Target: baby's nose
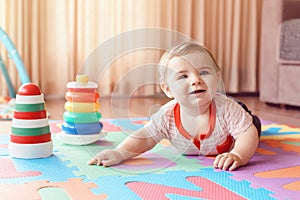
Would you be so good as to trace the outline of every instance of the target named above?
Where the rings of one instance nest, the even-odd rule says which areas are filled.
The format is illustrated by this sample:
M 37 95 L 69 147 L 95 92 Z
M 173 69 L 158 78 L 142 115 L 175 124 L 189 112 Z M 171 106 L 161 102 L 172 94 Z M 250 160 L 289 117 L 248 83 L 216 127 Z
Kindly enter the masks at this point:
M 191 76 L 191 84 L 194 85 L 198 85 L 203 83 L 203 81 L 200 75 L 196 74 L 198 75 L 194 74 L 196 75 Z

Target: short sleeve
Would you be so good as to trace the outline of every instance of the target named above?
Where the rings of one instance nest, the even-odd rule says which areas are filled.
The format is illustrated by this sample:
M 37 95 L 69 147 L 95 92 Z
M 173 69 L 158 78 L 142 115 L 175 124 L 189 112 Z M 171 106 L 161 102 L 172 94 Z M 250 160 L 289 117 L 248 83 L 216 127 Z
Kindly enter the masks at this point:
M 224 114 L 226 125 L 229 132 L 233 137 L 235 139 L 241 134 L 245 132 L 251 125 L 253 122 L 252 117 L 245 109 L 232 99 L 228 98 L 226 101 L 225 105 Z
M 148 133 L 150 137 L 151 137 L 157 142 L 161 141 L 163 139 L 168 139 L 168 127 L 169 129 L 168 120 L 168 112 L 165 107 L 161 107 L 156 113 L 152 115 L 150 120 L 144 127 Z

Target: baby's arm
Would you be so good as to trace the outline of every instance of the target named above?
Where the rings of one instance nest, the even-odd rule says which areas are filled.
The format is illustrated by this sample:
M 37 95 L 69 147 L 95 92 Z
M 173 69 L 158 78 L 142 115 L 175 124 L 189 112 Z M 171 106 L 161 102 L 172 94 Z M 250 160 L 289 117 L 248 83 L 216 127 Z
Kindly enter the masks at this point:
M 229 153 L 224 153 L 217 156 L 214 162 L 215 169 L 216 168 L 226 170 L 229 168 L 230 172 L 240 166 L 246 165 L 250 159 L 251 159 L 255 152 L 257 148 L 259 141 L 259 139 L 256 127 L 252 124 L 245 132 L 239 135 L 235 142 L 234 147 Z
M 157 143 L 154 139 L 149 136 L 145 128 L 141 128 L 131 134 L 122 142 L 114 149 L 107 149 L 100 152 L 87 163 L 90 164 L 94 164 L 106 166 L 116 165 L 123 161 L 136 156 L 149 150 L 153 148 Z

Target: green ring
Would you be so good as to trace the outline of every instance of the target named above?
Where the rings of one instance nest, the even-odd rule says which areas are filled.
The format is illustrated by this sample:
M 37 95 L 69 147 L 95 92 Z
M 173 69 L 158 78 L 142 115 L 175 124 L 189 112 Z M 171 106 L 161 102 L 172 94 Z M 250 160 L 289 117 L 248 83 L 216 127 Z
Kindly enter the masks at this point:
M 50 132 L 49 126 L 44 126 L 46 127 L 32 128 L 20 128 L 12 127 L 11 131 L 14 135 L 23 136 L 36 136 L 46 134 Z
M 45 110 L 44 103 L 41 103 L 37 104 L 15 104 L 15 108 L 14 106 L 15 111 L 24 112 L 34 112 L 38 111 Z
M 95 123 L 99 122 L 100 118 L 102 117 L 101 113 L 97 112 L 86 112 L 88 113 L 72 112 L 66 111 L 65 113 L 64 111 L 63 117 L 64 121 L 68 122 L 69 123 L 76 123 L 80 124 L 91 123 Z

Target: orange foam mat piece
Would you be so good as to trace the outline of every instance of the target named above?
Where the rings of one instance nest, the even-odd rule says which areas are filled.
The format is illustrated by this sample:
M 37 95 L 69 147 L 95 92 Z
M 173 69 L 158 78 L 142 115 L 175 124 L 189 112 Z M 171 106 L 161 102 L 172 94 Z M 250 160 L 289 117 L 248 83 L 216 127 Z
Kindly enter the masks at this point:
M 297 166 L 285 168 L 274 170 L 264 172 L 256 173 L 255 176 L 265 178 L 300 178 L 300 165 L 298 166 Z
M 254 174 L 255 176 L 263 178 L 300 178 L 300 166 L 293 166 L 295 167 L 291 167 L 274 170 L 270 171 L 262 172 Z M 283 188 L 290 190 L 296 191 L 300 191 L 300 181 L 296 181 L 288 184 L 283 185 Z

